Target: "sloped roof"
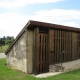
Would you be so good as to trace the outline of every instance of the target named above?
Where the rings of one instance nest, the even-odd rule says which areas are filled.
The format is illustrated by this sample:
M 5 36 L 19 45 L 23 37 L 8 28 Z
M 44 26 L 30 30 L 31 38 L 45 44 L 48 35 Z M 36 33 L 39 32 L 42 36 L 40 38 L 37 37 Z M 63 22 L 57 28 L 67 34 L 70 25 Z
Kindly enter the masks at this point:
M 75 28 L 61 25 L 49 23 L 41 22 L 37 21 L 29 20 L 27 24 L 25 26 L 17 36 L 13 42 L 5 52 L 6 55 L 16 42 L 26 30 L 27 28 L 30 29 L 34 29 L 36 26 L 41 27 L 53 28 L 58 29 L 68 30 L 71 31 L 80 32 L 80 28 Z

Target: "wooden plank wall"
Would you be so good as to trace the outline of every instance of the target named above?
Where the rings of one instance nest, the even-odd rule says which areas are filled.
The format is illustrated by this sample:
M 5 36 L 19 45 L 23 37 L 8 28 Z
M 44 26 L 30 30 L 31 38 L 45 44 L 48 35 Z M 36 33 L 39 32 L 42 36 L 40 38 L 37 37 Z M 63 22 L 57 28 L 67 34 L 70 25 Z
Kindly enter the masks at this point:
M 64 62 L 72 60 L 72 32 L 59 30 L 51 30 L 50 28 L 49 33 L 49 38 L 50 52 L 49 62 L 50 64 L 55 63 L 60 63 L 61 61 Z M 73 41 L 73 43 L 74 43 L 74 42 Z
M 35 57 L 36 55 L 35 59 L 36 57 L 35 63 L 35 67 L 34 71 L 37 73 L 44 72 L 42 71 L 48 70 L 48 67 L 45 69 L 44 70 L 44 66 L 49 66 L 49 64 L 65 62 L 78 59 L 80 58 L 80 33 L 73 32 L 61 30 L 57 30 L 49 29 L 49 34 L 41 33 L 39 32 L 39 28 L 35 28 L 34 32 L 35 34 L 35 49 L 36 47 L 35 52 Z
M 60 30 L 51 30 L 50 28 L 49 33 L 49 41 L 50 49 L 49 53 L 50 51 L 49 55 L 50 53 L 49 58 L 49 63 L 51 64 L 55 63 L 53 64 L 57 63 L 60 63 L 61 61 L 64 62 L 75 60 L 80 58 L 80 33 L 73 32 Z

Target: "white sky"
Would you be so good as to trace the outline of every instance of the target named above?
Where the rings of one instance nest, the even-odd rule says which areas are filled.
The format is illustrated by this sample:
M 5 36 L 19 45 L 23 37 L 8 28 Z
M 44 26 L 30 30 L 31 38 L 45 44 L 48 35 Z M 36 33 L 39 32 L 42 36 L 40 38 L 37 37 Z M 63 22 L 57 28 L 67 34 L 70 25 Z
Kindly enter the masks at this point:
M 78 27 L 79 29 L 80 23 L 79 24 L 80 18 L 80 10 L 73 9 L 69 9 L 65 10 L 66 9 L 52 8 L 54 9 L 49 9 L 37 10 L 36 12 L 34 11 L 32 15 L 26 15 L 22 14 L 19 12 L 7 12 L 1 13 L 0 11 L 0 37 L 7 36 L 12 36 L 16 37 L 17 35 L 20 31 L 26 24 L 29 20 L 33 20 L 46 22 L 50 23 L 48 22 L 52 23 L 56 24 L 56 23 L 58 24 L 70 26 L 74 27 Z M 13 7 L 17 8 L 15 7 L 19 6 L 21 7 L 24 6 L 28 4 L 36 4 L 40 3 L 38 4 L 43 4 L 47 3 L 52 2 L 64 1 L 65 0 L 11 0 L 13 1 L 9 0 L 0 0 L 0 9 L 5 9 L 3 8 L 8 9 L 10 10 L 14 8 Z

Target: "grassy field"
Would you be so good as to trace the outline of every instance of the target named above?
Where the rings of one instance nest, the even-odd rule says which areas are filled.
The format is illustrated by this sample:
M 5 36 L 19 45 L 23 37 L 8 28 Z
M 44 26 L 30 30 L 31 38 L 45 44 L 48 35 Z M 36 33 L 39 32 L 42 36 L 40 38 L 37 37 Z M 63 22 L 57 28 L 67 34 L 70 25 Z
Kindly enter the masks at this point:
M 0 46 L 0 53 L 4 53 L 8 47 L 8 45 L 4 45 L 6 46 L 2 46 L 2 50 Z
M 5 59 L 0 59 L 0 80 L 80 80 L 80 69 L 73 71 L 61 74 L 54 76 L 53 76 L 46 78 L 36 78 L 32 76 L 30 76 L 20 71 L 11 69 L 6 66 L 5 64 L 5 62 L 6 64 Z

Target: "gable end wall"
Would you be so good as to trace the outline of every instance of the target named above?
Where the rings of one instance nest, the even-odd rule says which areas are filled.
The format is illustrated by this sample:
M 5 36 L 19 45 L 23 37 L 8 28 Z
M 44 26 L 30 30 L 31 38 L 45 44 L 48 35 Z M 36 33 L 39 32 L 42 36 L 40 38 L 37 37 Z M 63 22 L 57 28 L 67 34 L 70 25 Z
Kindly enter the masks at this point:
M 29 74 L 31 74 L 33 70 L 32 67 L 33 69 L 32 65 L 33 61 L 32 63 L 33 59 L 32 61 L 33 47 L 33 31 L 31 30 L 26 30 L 23 34 L 19 39 L 17 42 L 16 40 L 16 42 L 12 48 L 8 53 L 6 56 L 6 61 L 8 66 L 14 69 L 17 69 Z

